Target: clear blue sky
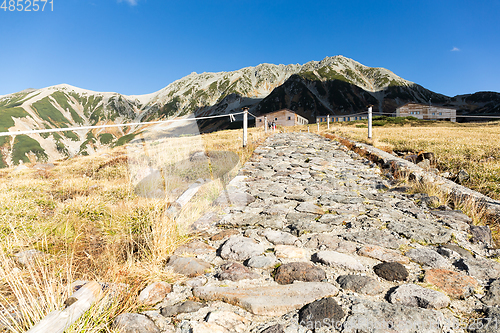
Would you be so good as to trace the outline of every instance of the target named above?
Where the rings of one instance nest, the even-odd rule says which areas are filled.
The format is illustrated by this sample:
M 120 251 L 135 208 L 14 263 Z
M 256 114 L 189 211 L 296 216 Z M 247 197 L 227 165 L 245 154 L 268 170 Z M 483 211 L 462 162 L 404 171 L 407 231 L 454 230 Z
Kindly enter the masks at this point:
M 340 54 L 372 67 L 386 67 L 402 77 L 449 96 L 480 91 L 500 91 L 500 1 L 420 0 L 370 1 L 346 0 L 342 1 L 244 0 L 223 1 L 155 0 L 54 0 L 53 13 L 46 5 L 45 12 L 11 12 L 0 9 L 0 95 L 31 88 L 39 88 L 64 83 L 95 91 L 113 91 L 125 94 L 144 94 L 153 92 L 192 72 L 231 71 L 265 62 L 279 64 L 302 63 Z

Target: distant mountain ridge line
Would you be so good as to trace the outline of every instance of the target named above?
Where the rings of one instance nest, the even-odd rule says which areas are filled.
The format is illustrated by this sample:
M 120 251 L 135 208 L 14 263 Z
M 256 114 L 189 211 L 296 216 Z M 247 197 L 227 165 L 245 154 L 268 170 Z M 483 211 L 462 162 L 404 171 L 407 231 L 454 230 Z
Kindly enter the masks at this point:
M 264 64 L 229 72 L 201 73 L 192 73 L 153 93 L 141 95 L 124 95 L 112 92 L 96 92 L 64 84 L 38 89 L 30 89 L 0 97 L 0 132 L 129 123 L 139 123 L 192 115 L 196 117 L 208 117 L 233 113 L 247 106 L 253 114 L 259 115 L 287 107 L 313 122 L 318 115 L 343 115 L 365 111 L 367 105 L 374 105 L 374 112 L 394 112 L 395 108 L 408 102 L 427 103 L 431 100 L 433 104 L 457 107 L 459 114 L 500 114 L 500 93 L 486 92 L 450 97 L 435 93 L 413 82 L 403 79 L 387 69 L 368 67 L 341 55 L 301 64 L 282 65 Z M 19 161 L 28 162 L 30 155 L 40 159 L 54 160 L 68 156 L 90 154 L 105 147 L 123 144 L 133 139 L 141 130 L 140 126 L 123 128 L 102 128 L 50 134 L 38 133 L 11 139 L 0 137 L 0 149 L 2 153 L 0 167 L 16 165 Z M 199 131 L 212 131 L 241 125 L 220 119 L 198 121 Z

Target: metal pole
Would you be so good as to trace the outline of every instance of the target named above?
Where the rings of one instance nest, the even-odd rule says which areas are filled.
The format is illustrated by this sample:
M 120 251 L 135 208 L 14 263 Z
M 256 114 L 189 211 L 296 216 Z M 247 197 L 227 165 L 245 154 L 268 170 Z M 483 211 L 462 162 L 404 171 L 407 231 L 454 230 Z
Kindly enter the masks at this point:
M 248 117 L 248 108 L 246 108 L 244 109 L 243 122 L 243 147 L 246 147 L 247 145 L 247 135 Z
M 269 132 L 268 131 L 268 123 L 267 116 L 265 116 L 264 121 L 265 133 Z
M 330 115 L 327 115 L 327 127 L 329 131 L 330 128 Z
M 371 105 L 368 109 L 368 139 L 371 139 L 372 137 L 372 107 Z

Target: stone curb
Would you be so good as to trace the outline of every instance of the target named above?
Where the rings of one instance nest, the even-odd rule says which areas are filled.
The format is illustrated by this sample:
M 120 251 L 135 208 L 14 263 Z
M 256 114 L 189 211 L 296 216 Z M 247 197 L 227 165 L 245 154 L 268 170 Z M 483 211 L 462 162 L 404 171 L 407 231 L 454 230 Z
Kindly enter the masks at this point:
M 378 159 L 377 164 L 390 164 L 394 174 L 399 173 L 407 174 L 412 179 L 425 183 L 432 183 L 439 186 L 445 192 L 456 198 L 463 200 L 471 199 L 479 203 L 484 204 L 487 214 L 495 218 L 500 218 L 500 201 L 488 197 L 476 191 L 472 190 L 440 176 L 425 170 L 413 163 L 367 144 L 361 143 L 342 137 L 340 138 L 347 141 L 357 148 L 362 149 Z

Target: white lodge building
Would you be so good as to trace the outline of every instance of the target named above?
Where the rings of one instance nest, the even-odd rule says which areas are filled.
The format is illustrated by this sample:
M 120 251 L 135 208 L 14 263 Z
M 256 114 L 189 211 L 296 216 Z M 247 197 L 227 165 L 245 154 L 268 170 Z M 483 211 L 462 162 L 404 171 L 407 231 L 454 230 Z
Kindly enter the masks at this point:
M 428 120 L 444 120 L 449 121 L 456 122 L 456 109 L 445 107 L 428 105 L 413 103 L 408 103 L 402 106 L 401 106 L 396 109 L 396 116 L 401 117 L 412 116 L 419 119 Z
M 283 109 L 269 113 L 256 117 L 256 127 L 263 127 L 265 123 L 264 117 L 267 117 L 268 125 L 273 122 L 277 125 L 284 126 L 290 126 L 303 125 L 308 124 L 308 120 L 305 118 L 288 109 Z

